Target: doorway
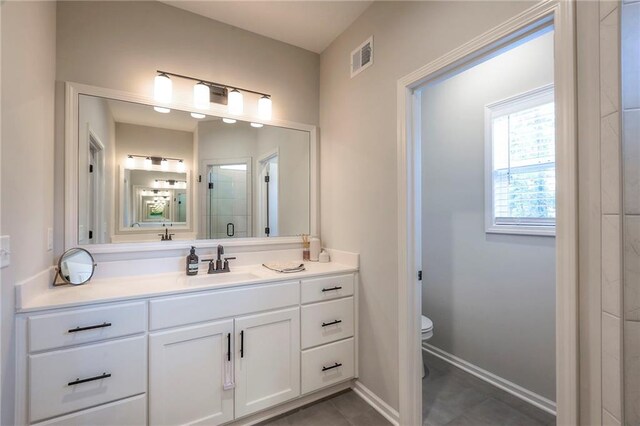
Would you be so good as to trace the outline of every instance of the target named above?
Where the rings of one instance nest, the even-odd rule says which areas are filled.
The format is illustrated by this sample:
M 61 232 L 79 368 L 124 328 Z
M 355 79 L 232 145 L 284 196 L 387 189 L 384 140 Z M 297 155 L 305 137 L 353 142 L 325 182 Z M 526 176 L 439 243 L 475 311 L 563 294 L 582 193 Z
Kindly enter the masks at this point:
M 516 424 L 548 424 L 555 421 L 555 146 L 553 27 L 549 24 L 464 67 L 416 89 L 421 111 L 422 241 L 422 341 L 426 370 L 434 373 L 423 380 L 423 423 L 436 426 L 459 421 L 505 424 L 514 419 Z M 450 388 L 459 389 L 457 398 L 449 397 Z
M 106 242 L 106 225 L 104 222 L 104 191 L 105 179 L 104 174 L 105 162 L 104 155 L 105 149 L 104 145 L 93 131 L 89 127 L 88 134 L 88 163 L 89 167 L 88 174 L 88 201 L 87 224 L 87 241 L 82 243 L 89 244 L 98 244 Z
M 259 236 L 264 237 L 268 237 L 279 236 L 279 172 L 278 162 L 280 157 L 277 150 L 262 157 L 259 161 L 259 168 L 260 172 L 258 182 L 258 197 L 259 201 L 258 208 L 258 228 Z
M 577 424 L 578 414 L 577 288 L 577 206 L 575 110 L 573 10 L 570 4 L 559 2 L 538 4 L 519 15 L 403 78 L 398 81 L 398 198 L 399 296 L 400 424 L 422 424 L 422 399 L 421 296 L 421 280 L 423 271 L 422 234 L 422 133 L 420 91 L 425 85 L 466 69 L 550 24 L 554 26 L 554 81 L 556 154 L 556 253 L 555 257 L 556 299 L 556 332 L 555 347 L 557 424 Z M 434 333 L 439 325 L 434 324 Z

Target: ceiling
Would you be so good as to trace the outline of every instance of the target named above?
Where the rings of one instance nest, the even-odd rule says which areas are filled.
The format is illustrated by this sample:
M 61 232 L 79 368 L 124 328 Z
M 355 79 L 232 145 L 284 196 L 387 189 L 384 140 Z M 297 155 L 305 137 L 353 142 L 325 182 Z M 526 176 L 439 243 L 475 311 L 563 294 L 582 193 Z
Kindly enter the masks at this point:
M 343 1 L 272 1 L 268 0 L 254 1 L 221 1 L 159 0 L 164 3 L 237 27 L 314 52 L 320 53 L 359 16 L 373 2 L 369 0 Z

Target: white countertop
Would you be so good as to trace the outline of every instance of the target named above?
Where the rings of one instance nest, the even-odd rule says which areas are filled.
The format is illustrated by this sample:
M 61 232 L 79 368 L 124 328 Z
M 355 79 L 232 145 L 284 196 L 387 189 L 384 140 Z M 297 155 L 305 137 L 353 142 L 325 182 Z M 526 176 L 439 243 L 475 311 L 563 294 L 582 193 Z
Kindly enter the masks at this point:
M 29 312 L 49 309 L 70 307 L 92 303 L 102 303 L 176 294 L 196 292 L 224 288 L 267 283 L 278 281 L 288 281 L 339 273 L 349 273 L 358 271 L 357 266 L 331 262 L 327 263 L 305 262 L 305 271 L 293 273 L 279 273 L 268 269 L 259 264 L 236 267 L 229 273 L 207 275 L 201 271 L 197 276 L 189 277 L 184 273 L 168 273 L 93 279 L 85 285 L 53 287 L 36 293 L 23 299 L 17 307 L 17 313 Z

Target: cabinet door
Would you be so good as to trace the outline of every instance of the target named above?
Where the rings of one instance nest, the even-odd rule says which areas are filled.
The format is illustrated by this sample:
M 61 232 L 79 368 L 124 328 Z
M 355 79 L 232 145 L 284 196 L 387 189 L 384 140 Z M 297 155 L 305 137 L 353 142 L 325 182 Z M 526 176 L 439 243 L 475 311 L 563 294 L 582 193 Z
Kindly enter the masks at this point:
M 151 425 L 218 425 L 233 419 L 233 389 L 223 390 L 225 367 L 231 369 L 228 359 L 233 331 L 233 320 L 228 320 L 181 328 L 175 330 L 150 334 L 149 375 L 149 416 Z
M 299 307 L 237 318 L 235 322 L 236 346 L 236 376 L 235 413 L 238 418 L 283 402 L 300 395 L 300 332 Z

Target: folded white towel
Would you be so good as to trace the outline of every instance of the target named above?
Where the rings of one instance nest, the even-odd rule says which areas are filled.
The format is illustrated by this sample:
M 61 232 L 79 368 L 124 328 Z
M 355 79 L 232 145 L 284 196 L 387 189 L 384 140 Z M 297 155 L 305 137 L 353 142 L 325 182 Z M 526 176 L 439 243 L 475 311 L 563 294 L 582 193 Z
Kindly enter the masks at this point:
M 290 273 L 304 271 L 305 267 L 303 263 L 293 262 L 289 262 L 285 263 L 267 263 L 262 265 L 271 270 L 282 273 Z

